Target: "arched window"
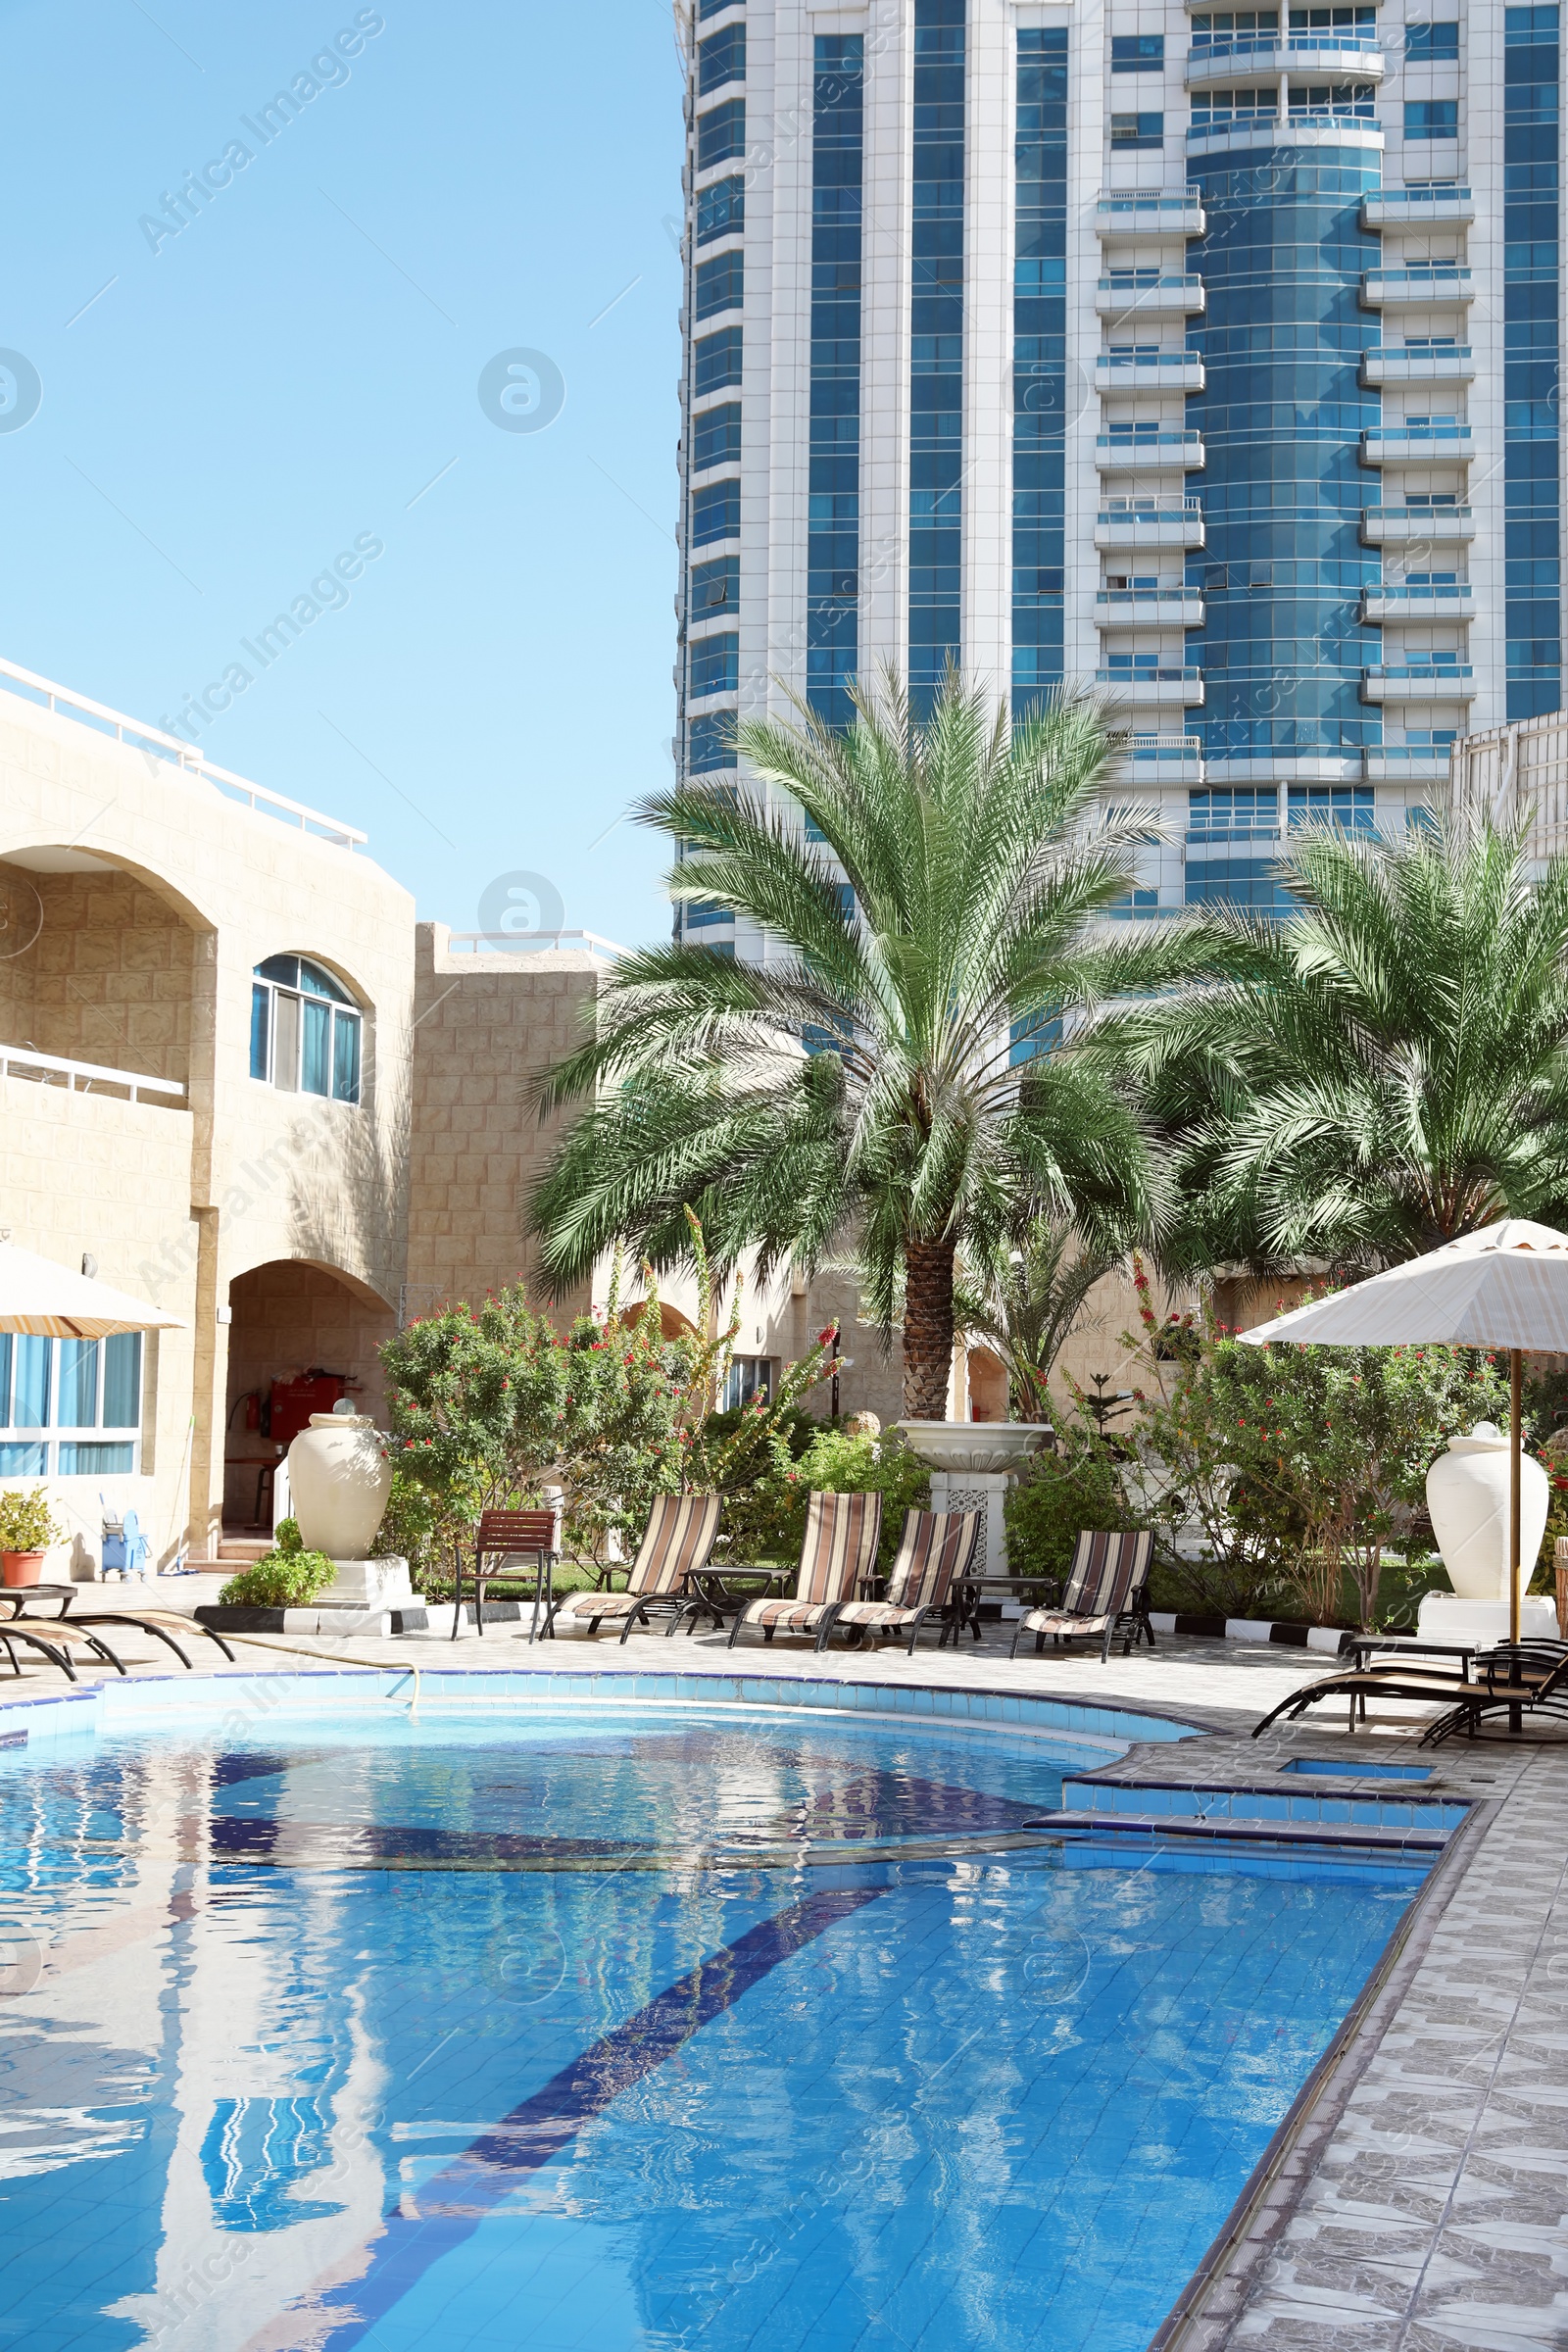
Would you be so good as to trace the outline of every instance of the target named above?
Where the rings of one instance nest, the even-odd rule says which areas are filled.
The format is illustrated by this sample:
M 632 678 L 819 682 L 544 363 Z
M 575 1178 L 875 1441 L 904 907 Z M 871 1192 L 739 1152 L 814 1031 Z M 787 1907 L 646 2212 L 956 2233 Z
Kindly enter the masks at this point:
M 360 1102 L 363 1016 L 340 982 L 317 962 L 297 956 L 280 954 L 254 967 L 250 1067 L 252 1077 L 287 1092 L 302 1092 L 351 1104 Z

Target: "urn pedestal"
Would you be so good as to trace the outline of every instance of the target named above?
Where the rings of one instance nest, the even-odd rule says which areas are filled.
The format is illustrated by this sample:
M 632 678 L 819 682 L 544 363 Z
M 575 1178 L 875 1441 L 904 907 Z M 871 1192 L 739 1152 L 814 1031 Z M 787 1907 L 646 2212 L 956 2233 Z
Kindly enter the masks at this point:
M 983 1525 L 977 1573 L 987 1577 L 1004 1577 L 1008 1573 L 1004 1507 L 1023 1463 L 1052 1434 L 1045 1424 L 905 1421 L 897 1424 L 911 1451 L 931 1468 L 931 1506 L 934 1511 L 980 1511 Z

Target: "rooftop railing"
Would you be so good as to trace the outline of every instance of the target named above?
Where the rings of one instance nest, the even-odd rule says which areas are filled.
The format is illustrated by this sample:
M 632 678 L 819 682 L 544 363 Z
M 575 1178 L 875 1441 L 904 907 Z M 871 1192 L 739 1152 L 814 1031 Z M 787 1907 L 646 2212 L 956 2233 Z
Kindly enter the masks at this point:
M 454 932 L 449 935 L 448 947 L 452 952 L 473 954 L 496 953 L 514 955 L 559 951 L 583 951 L 606 962 L 613 962 L 628 953 L 623 947 L 590 931 L 572 930 L 505 933 Z
M 253 809 L 278 817 L 349 851 L 367 843 L 367 833 L 211 762 L 197 747 L 0 658 L 0 689 L 88 727 L 209 783 L 228 797 L 239 799 Z

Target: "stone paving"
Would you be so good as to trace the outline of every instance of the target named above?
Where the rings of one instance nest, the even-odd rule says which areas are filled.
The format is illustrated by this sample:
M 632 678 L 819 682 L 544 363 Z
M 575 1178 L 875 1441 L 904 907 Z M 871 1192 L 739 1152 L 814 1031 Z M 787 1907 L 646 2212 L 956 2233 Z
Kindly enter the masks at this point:
M 532 1644 L 511 1625 L 448 1639 L 235 1638 L 236 1665 L 213 1672 L 314 1671 L 356 1664 L 463 1671 L 483 1666 L 541 1672 L 592 1662 L 601 1671 L 775 1674 L 1012 1691 L 1147 1708 L 1200 1727 L 1199 1738 L 1135 1747 L 1111 1768 L 1116 1778 L 1279 1788 L 1278 1768 L 1295 1757 L 1430 1767 L 1421 1796 L 1466 1797 L 1476 1809 L 1411 1911 L 1376 1984 L 1288 2123 L 1243 2209 L 1156 2340 L 1160 2352 L 1211 2352 L 1262 2342 L 1294 2352 L 1540 2352 L 1568 2345 L 1568 1729 L 1417 1750 L 1423 1710 L 1394 1707 L 1352 1736 L 1340 1706 L 1251 1741 L 1251 1725 L 1289 1691 L 1332 1669 L 1332 1660 L 1275 1646 L 1161 1638 L 1157 1650 L 1101 1664 L 1093 1653 L 1008 1657 L 1005 1628 L 961 1651 L 812 1654 L 805 1645 L 651 1635 Z M 1286 1787 L 1395 1794 L 1386 1780 L 1292 1775 Z M 142 1597 L 192 1609 L 217 1578 L 151 1587 Z M 125 1636 L 124 1662 L 137 1675 L 167 1673 L 169 1653 Z M 22 1682 L 28 1694 L 60 1685 L 51 1669 L 28 1667 Z

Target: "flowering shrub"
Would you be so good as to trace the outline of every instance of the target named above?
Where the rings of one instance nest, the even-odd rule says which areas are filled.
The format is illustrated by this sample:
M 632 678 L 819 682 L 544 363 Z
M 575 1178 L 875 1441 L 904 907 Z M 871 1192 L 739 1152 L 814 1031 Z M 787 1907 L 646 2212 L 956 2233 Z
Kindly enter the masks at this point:
M 456 1562 L 483 1509 L 538 1501 L 545 1483 L 560 1483 L 565 1494 L 564 1547 L 579 1556 L 601 1557 L 612 1533 L 635 1542 L 658 1492 L 716 1491 L 725 1496 L 723 1547 L 735 1558 L 752 1558 L 778 1515 L 775 1503 L 762 1500 L 794 1461 L 786 1432 L 804 1395 L 823 1374 L 835 1330 L 830 1326 L 785 1377 L 775 1399 L 760 1399 L 738 1415 L 714 1416 L 741 1318 L 738 1293 L 726 1328 L 711 1340 L 662 1338 L 658 1295 L 649 1273 L 643 1302 L 622 1311 L 615 1282 L 609 1301 L 562 1333 L 529 1306 L 522 1285 L 508 1286 L 477 1308 L 457 1304 L 410 1326 L 380 1348 L 388 1385 L 393 1487 L 380 1544 L 407 1555 L 422 1576 Z M 692 1219 L 703 1324 L 714 1328 L 713 1292 L 699 1225 Z
M 1506 1419 L 1506 1383 L 1491 1355 L 1446 1346 L 1333 1348 L 1284 1343 L 1253 1346 L 1192 1316 L 1158 1320 L 1141 1264 L 1135 1270 L 1143 1328 L 1138 1401 L 1144 1412 L 1137 1436 L 1144 1508 L 1156 1533 L 1156 1557 L 1175 1597 L 1231 1614 L 1257 1614 L 1283 1596 L 1320 1623 L 1341 1620 L 1348 1577 L 1361 1626 L 1372 1625 L 1386 1546 L 1404 1538 L 1423 1505 L 1426 1469 L 1448 1438 L 1484 1419 Z M 1199 1539 L 1197 1561 L 1176 1550 L 1175 1535 L 1184 1527 Z

